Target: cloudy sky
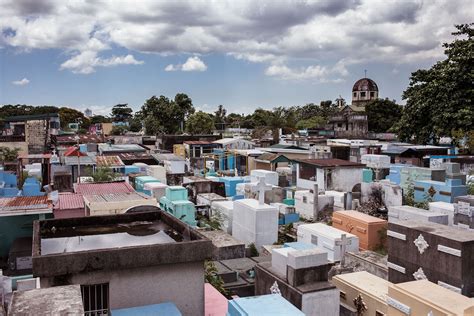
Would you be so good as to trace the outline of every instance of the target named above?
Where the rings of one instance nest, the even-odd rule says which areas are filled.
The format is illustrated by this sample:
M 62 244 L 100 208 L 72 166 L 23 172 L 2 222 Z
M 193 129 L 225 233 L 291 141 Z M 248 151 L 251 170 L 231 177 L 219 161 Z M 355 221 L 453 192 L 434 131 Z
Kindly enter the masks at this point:
M 349 101 L 353 82 L 364 76 L 364 71 L 379 84 L 380 96 L 401 101 L 401 93 L 407 85 L 410 73 L 420 68 L 425 68 L 443 57 L 442 43 L 450 40 L 454 24 L 473 22 L 474 10 L 472 0 L 419 1 L 397 0 L 367 0 L 271 1 L 239 0 L 191 1 L 121 0 L 0 0 L 0 104 L 66 105 L 80 109 L 90 108 L 96 113 L 108 113 L 115 103 L 128 103 L 136 110 L 152 95 L 164 95 L 172 97 L 179 92 L 187 93 L 193 100 L 196 107 L 211 112 L 221 103 L 230 111 L 248 113 L 259 107 L 290 106 L 336 98 L 340 95 Z

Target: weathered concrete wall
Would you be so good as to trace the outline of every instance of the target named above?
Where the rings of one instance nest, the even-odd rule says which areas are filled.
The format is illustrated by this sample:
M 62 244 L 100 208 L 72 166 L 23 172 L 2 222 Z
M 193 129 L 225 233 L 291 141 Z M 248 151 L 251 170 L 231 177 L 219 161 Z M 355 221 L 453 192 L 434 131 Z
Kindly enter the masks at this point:
M 362 182 L 362 172 L 363 168 L 339 168 L 332 171 L 332 186 L 329 184 L 327 184 L 327 190 L 333 190 L 345 192 L 351 192 L 355 185 Z
M 349 252 L 346 252 L 345 257 L 347 267 L 353 267 L 355 271 L 366 271 L 370 273 L 386 280 L 388 279 L 388 270 L 387 266 L 380 263 L 369 260 L 358 254 Z
M 20 148 L 20 153 L 24 154 L 28 154 L 28 143 L 26 142 L 0 142 L 0 147 L 6 147 L 10 149 L 19 148 Z
M 97 271 L 86 273 L 76 274 L 67 279 L 67 284 L 82 284 L 80 285 L 109 283 L 109 300 L 111 309 L 115 309 L 156 304 L 171 301 L 175 304 L 184 316 L 204 315 L 204 269 L 203 262 L 194 262 L 190 263 L 171 264 L 131 269 Z M 41 287 L 48 287 L 53 286 L 50 278 L 41 278 Z

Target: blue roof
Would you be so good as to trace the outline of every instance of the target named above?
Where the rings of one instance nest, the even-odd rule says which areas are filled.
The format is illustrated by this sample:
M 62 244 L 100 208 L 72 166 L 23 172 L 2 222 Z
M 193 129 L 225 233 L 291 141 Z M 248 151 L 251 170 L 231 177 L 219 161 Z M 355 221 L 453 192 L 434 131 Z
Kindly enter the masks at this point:
M 279 294 L 271 294 L 270 295 L 266 295 L 250 297 L 242 297 L 229 301 L 229 306 L 228 315 L 232 316 L 255 315 L 264 316 L 269 315 L 275 316 L 279 315 L 305 316 L 302 312 Z
M 115 309 L 111 311 L 111 316 L 153 316 L 159 315 L 174 316 L 182 316 L 181 312 L 178 309 L 174 303 L 170 302 L 165 303 L 135 307 L 120 309 Z

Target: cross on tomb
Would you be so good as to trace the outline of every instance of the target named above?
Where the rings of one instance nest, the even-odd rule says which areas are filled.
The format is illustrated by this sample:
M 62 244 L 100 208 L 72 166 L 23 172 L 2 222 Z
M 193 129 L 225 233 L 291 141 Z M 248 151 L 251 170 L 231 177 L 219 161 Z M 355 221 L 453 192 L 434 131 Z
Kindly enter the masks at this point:
M 345 263 L 345 257 L 346 247 L 347 245 L 351 245 L 351 240 L 347 238 L 346 234 L 342 234 L 341 236 L 341 240 L 336 241 L 336 246 L 340 246 L 341 248 L 341 259 L 340 263 L 341 267 L 344 267 Z
M 265 177 L 259 177 L 259 180 L 256 186 L 252 188 L 253 193 L 254 192 L 258 192 L 259 194 L 258 201 L 259 199 L 259 205 L 263 205 L 264 203 L 265 195 L 265 191 L 271 190 L 272 188 L 272 186 L 265 183 Z

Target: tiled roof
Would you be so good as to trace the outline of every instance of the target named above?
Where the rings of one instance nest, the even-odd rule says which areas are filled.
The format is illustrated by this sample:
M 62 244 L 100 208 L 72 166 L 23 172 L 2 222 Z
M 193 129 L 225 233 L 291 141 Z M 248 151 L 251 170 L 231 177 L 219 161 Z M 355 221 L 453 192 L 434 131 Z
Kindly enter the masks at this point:
M 295 161 L 320 167 L 334 167 L 341 166 L 345 167 L 346 166 L 363 167 L 366 165 L 359 163 L 353 162 L 341 159 L 296 159 Z
M 118 193 L 130 193 L 135 191 L 131 185 L 125 182 L 105 182 L 103 183 L 82 183 L 74 184 L 74 188 L 75 192 L 80 194 L 87 195 L 107 194 Z
M 0 198 L 0 214 L 10 212 L 26 212 L 30 211 L 34 212 L 40 210 L 46 210 L 45 214 L 46 213 L 51 212 L 52 208 L 52 204 L 48 200 L 47 196 L 43 196 L 27 197 L 22 196 L 18 197 Z
M 81 194 L 71 193 L 60 193 L 59 196 L 58 201 L 55 206 L 54 208 L 60 210 L 80 209 L 84 209 L 84 204 L 83 197 Z
M 97 167 L 109 167 L 120 166 L 124 166 L 124 164 L 120 158 L 119 156 L 96 156 L 96 163 Z

